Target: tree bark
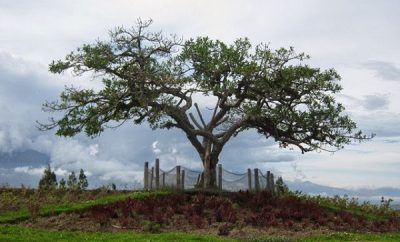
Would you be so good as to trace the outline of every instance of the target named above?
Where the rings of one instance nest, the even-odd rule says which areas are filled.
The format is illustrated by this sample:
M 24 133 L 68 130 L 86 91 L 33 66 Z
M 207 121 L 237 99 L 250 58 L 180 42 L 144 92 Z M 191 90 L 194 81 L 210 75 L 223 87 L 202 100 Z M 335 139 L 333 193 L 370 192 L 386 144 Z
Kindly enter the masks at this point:
M 200 156 L 202 160 L 204 170 L 203 171 L 202 178 L 199 183 L 197 187 L 201 187 L 204 189 L 217 189 L 217 182 L 216 184 L 217 176 L 217 171 L 216 167 L 218 162 L 218 157 L 219 153 L 212 149 L 211 141 L 205 139 L 203 142 L 203 147 L 204 151 Z M 214 149 L 216 147 L 214 146 L 213 146 Z
M 217 170 L 216 168 L 218 161 L 212 159 L 211 156 L 211 155 L 207 156 L 206 156 L 203 162 L 204 171 L 202 172 L 204 173 L 203 178 L 204 178 L 202 182 L 204 190 L 205 189 L 215 189 L 217 188 L 216 179 L 216 174 Z

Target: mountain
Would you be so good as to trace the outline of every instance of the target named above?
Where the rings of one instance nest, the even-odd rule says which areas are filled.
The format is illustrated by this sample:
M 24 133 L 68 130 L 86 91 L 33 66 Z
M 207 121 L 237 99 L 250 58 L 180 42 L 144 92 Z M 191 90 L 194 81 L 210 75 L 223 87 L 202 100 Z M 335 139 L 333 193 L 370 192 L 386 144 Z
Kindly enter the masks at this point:
M 313 195 L 333 196 L 338 195 L 342 196 L 346 195 L 350 197 L 357 197 L 361 201 L 369 201 L 375 203 L 379 203 L 382 196 L 386 199 L 390 198 L 394 199 L 394 204 L 400 204 L 400 189 L 398 188 L 387 187 L 377 188 L 368 188 L 350 189 L 338 188 L 316 184 L 308 181 L 284 181 L 288 186 L 290 190 L 294 191 L 298 190 L 308 194 Z
M 38 167 L 42 167 L 50 162 L 50 158 L 48 155 L 41 153 L 37 151 L 28 149 L 29 150 L 19 151 L 15 151 L 11 153 L 0 153 L 0 168 L 8 169 L 12 169 L 16 167 L 28 166 L 34 168 Z

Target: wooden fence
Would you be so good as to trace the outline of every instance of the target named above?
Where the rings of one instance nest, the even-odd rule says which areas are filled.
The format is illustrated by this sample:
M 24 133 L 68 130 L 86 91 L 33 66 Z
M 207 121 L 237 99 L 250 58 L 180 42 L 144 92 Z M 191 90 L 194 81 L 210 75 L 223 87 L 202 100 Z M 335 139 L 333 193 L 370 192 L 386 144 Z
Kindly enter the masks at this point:
M 185 167 L 177 166 L 168 171 L 160 170 L 160 160 L 156 159 L 153 166 L 149 168 L 149 162 L 144 162 L 144 189 L 146 190 L 159 189 L 163 187 L 172 187 L 178 190 L 182 190 L 195 187 L 200 182 L 202 173 L 199 171 L 194 171 Z M 216 174 L 218 190 L 249 190 L 257 192 L 262 191 L 268 191 L 273 193 L 275 190 L 275 183 L 274 174 L 270 171 L 266 171 L 263 175 L 262 171 L 257 168 L 253 169 L 248 168 L 246 173 L 236 173 L 223 169 L 222 165 L 218 164 Z

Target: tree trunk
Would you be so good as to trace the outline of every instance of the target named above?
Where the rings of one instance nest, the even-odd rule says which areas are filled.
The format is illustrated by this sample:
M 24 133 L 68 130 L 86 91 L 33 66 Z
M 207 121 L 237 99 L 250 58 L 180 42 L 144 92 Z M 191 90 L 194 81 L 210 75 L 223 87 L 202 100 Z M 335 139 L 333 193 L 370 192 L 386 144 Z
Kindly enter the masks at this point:
M 202 147 L 203 145 L 203 150 L 201 153 L 199 152 L 200 157 L 202 161 L 204 170 L 203 171 L 199 182 L 196 187 L 198 188 L 209 189 L 218 189 L 217 184 L 217 166 L 219 159 L 218 159 L 220 151 L 222 146 L 218 146 L 212 145 L 210 141 L 206 139 L 203 142 Z
M 203 162 L 204 171 L 203 172 L 204 176 L 203 174 L 204 181 L 203 179 L 203 188 L 206 189 L 215 189 L 217 188 L 216 179 L 217 181 L 216 173 L 217 175 L 217 170 L 216 168 L 217 162 L 212 160 L 210 156 L 207 158 L 205 158 L 205 160 Z

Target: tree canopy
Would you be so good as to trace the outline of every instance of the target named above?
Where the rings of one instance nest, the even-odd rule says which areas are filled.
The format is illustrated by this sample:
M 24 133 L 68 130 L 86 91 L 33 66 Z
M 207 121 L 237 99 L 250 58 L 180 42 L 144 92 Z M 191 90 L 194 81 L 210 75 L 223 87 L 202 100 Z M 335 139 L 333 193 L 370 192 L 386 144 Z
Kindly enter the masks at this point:
M 209 187 L 215 183 L 214 172 L 221 151 L 230 138 L 245 130 L 254 129 L 267 138 L 272 138 L 283 147 L 294 146 L 299 148 L 302 153 L 317 150 L 335 151 L 354 140 L 361 140 L 367 138 L 361 131 L 356 131 L 356 124 L 344 111 L 344 106 L 335 100 L 335 95 L 342 89 L 339 83 L 340 75 L 333 69 L 323 70 L 304 64 L 309 57 L 302 53 L 296 53 L 292 47 L 272 50 L 265 44 L 252 45 L 248 38 L 241 38 L 229 44 L 203 36 L 183 41 L 174 36 L 165 36 L 160 32 L 152 32 L 148 29 L 152 21 L 139 21 L 133 29 L 117 28 L 110 32 L 110 38 L 107 42 L 99 40 L 92 44 L 86 44 L 66 56 L 63 60 L 53 61 L 49 68 L 52 73 L 60 73 L 70 69 L 77 76 L 89 72 L 102 79 L 104 86 L 100 91 L 68 87 L 62 92 L 60 100 L 44 103 L 44 110 L 49 112 L 60 111 L 64 114 L 60 119 L 51 118 L 49 123 L 40 125 L 43 130 L 57 128 L 57 134 L 63 136 L 72 136 L 82 131 L 91 136 L 98 135 L 107 128 L 132 120 L 136 125 L 147 121 L 153 129 L 176 128 L 182 130 L 201 158 L 205 169 L 204 187 Z M 208 118 L 194 100 L 196 95 L 213 97 L 214 103 Z

